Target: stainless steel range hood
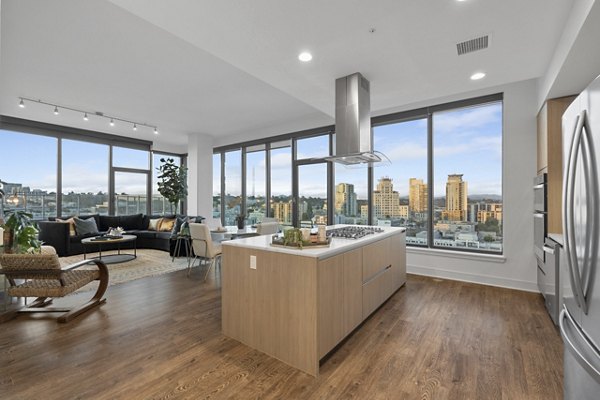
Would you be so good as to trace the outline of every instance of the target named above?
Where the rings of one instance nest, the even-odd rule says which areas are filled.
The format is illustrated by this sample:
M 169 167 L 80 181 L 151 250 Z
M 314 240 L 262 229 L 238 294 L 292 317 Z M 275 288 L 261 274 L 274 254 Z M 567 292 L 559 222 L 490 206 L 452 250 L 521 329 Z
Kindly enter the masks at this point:
M 358 72 L 348 76 L 336 79 L 336 94 L 335 135 L 335 155 L 325 158 L 329 161 L 350 165 L 365 163 L 374 163 L 382 161 L 381 157 L 373 151 L 373 135 L 370 120 L 370 82 Z

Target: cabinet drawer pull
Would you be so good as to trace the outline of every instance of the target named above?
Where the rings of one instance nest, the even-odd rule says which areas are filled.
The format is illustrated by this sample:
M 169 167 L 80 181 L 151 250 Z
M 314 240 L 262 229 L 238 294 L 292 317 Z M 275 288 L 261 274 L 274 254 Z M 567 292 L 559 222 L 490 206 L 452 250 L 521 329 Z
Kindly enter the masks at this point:
M 363 285 L 365 285 L 377 278 L 388 270 L 393 266 L 389 265 L 383 269 L 379 271 L 375 274 L 365 281 L 363 281 Z

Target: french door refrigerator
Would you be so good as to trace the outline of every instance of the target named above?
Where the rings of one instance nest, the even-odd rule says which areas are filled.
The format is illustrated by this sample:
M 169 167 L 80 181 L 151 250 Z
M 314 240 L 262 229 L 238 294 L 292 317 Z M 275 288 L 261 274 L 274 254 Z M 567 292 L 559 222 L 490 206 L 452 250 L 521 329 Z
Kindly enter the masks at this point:
M 568 400 L 600 399 L 600 271 L 599 249 L 600 245 L 600 197 L 599 192 L 600 180 L 598 175 L 600 151 L 600 76 L 578 96 L 563 115 L 562 121 L 563 141 L 563 227 L 565 262 L 563 282 L 564 307 L 560 316 L 560 329 L 564 344 L 564 398 Z

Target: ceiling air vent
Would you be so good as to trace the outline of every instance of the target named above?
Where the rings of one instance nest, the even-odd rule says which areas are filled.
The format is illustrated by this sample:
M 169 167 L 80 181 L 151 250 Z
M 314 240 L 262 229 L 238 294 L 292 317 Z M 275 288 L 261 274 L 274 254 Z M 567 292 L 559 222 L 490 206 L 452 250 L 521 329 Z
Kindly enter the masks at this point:
M 457 44 L 457 52 L 459 56 L 469 53 L 481 50 L 488 48 L 489 36 L 485 35 L 480 37 L 465 41 Z

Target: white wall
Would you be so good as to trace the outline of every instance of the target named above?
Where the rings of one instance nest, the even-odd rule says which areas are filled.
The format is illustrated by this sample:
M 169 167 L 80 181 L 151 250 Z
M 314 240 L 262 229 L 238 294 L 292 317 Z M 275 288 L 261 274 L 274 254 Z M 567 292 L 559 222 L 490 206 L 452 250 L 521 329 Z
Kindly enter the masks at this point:
M 207 135 L 193 134 L 188 137 L 188 215 L 198 215 L 207 218 L 212 218 L 212 176 L 213 138 Z
M 439 99 L 425 103 L 414 104 L 386 111 L 380 114 L 401 111 L 488 94 L 504 92 L 503 127 L 503 203 L 504 253 L 503 258 L 495 256 L 473 256 L 441 250 L 409 249 L 407 257 L 408 271 L 412 273 L 441 277 L 533 291 L 537 291 L 535 258 L 533 250 L 533 179 L 536 174 L 536 144 L 537 80 L 528 80 L 484 90 L 467 92 L 460 95 Z

